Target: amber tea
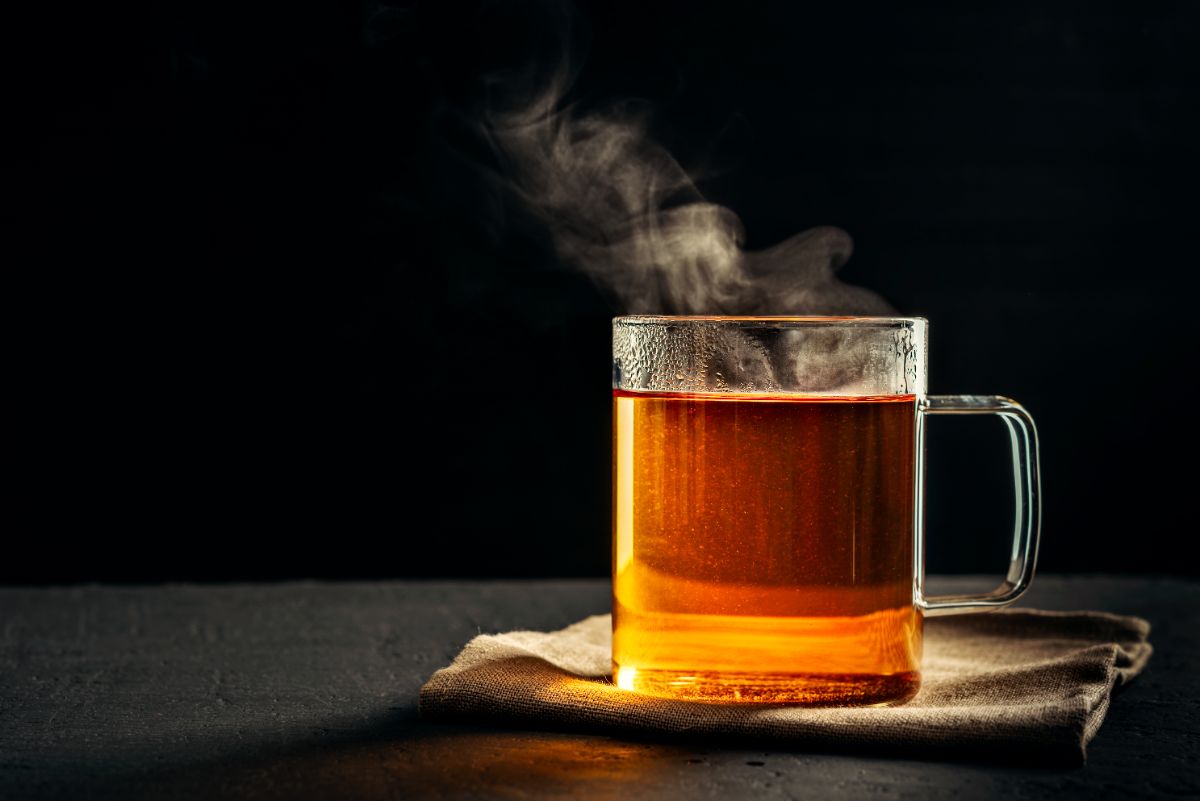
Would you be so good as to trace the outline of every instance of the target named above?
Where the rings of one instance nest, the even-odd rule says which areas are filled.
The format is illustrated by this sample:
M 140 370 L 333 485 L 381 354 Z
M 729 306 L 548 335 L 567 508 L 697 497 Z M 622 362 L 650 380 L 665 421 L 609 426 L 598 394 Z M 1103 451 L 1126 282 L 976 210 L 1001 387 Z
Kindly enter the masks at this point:
M 860 703 L 912 695 L 918 686 L 922 620 L 913 605 L 913 499 L 916 408 L 914 396 L 848 397 L 642 393 L 616 391 L 615 396 L 614 679 L 621 688 L 696 699 L 774 702 L 850 695 Z

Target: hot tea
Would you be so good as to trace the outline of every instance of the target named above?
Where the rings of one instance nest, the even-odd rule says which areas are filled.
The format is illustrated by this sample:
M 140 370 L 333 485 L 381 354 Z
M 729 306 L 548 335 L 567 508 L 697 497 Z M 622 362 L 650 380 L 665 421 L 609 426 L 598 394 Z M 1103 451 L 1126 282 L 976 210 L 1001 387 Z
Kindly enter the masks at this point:
M 914 503 L 917 408 L 915 395 L 841 396 L 770 394 L 709 394 L 614 391 L 614 680 L 620 687 L 654 695 L 703 700 L 772 703 L 872 703 L 910 698 L 918 687 L 923 620 L 914 605 Z

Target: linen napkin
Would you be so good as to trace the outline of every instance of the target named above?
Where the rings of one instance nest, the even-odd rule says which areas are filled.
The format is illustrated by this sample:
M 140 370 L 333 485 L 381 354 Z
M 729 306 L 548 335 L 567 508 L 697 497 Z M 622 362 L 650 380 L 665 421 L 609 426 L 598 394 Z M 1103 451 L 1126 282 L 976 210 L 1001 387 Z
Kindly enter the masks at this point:
M 611 616 L 595 615 L 556 632 L 519 631 L 474 637 L 450 665 L 436 672 L 420 691 L 419 713 L 429 720 L 482 722 L 601 733 L 721 739 L 787 748 L 884 753 L 931 759 L 988 759 L 1077 764 L 1085 759 L 1087 745 L 1102 724 L 1115 687 L 1126 684 L 1144 668 L 1152 651 L 1146 620 L 1100 612 L 1053 612 L 1022 609 L 926 620 L 921 692 L 905 705 L 886 707 L 842 707 L 748 706 L 661 699 L 620 690 L 611 683 Z

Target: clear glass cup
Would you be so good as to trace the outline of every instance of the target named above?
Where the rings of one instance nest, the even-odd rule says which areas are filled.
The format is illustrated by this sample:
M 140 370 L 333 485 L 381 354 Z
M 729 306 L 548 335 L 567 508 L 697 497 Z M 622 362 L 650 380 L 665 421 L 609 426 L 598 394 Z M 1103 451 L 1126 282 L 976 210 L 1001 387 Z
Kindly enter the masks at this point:
M 922 318 L 628 316 L 613 322 L 614 451 L 613 678 L 618 687 L 650 695 L 707 701 L 771 704 L 856 705 L 903 703 L 919 691 L 923 617 L 994 609 L 1011 603 L 1025 591 L 1033 577 L 1040 527 L 1037 436 L 1033 420 L 1021 406 L 1001 396 L 930 396 L 926 394 L 926 327 Z M 1005 583 L 986 596 L 928 597 L 923 592 L 924 422 L 931 414 L 996 414 L 1007 424 L 1011 436 L 1017 504 L 1012 557 Z

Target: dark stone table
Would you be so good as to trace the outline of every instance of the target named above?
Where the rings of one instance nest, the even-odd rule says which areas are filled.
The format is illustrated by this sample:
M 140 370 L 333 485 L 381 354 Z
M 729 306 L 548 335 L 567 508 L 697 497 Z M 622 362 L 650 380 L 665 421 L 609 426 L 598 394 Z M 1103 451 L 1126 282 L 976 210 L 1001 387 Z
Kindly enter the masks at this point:
M 416 718 L 417 688 L 476 634 L 518 628 L 551 629 L 609 608 L 609 587 L 604 581 L 297 583 L 266 585 L 0 589 L 0 798 L 136 798 L 681 798 L 973 798 L 1196 797 L 1200 792 L 1200 583 L 1155 578 L 1039 577 L 1025 605 L 1056 609 L 1087 608 L 1140 615 L 1152 621 L 1155 654 L 1145 674 L 1116 698 L 1083 768 L 1056 770 L 768 750 L 758 748 L 437 725 Z M 984 579 L 966 577 L 933 582 L 933 592 L 979 589 Z

